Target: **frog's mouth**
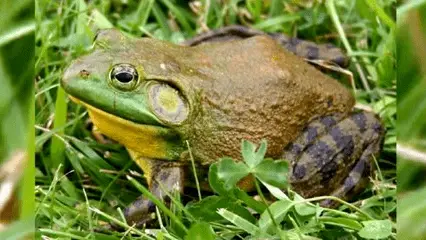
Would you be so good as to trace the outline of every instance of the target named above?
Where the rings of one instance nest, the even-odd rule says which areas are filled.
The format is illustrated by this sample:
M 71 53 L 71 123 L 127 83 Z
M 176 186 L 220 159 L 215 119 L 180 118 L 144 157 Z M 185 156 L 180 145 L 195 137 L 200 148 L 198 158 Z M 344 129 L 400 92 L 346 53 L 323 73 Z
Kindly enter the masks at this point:
M 183 149 L 179 140 L 180 138 L 178 134 L 169 128 L 132 122 L 132 121 L 119 117 L 99 109 L 87 103 L 72 96 L 69 96 L 71 100 L 86 107 L 93 124 L 104 134 L 110 138 L 124 145 L 128 149 L 144 157 L 153 159 L 172 160 L 178 160 Z

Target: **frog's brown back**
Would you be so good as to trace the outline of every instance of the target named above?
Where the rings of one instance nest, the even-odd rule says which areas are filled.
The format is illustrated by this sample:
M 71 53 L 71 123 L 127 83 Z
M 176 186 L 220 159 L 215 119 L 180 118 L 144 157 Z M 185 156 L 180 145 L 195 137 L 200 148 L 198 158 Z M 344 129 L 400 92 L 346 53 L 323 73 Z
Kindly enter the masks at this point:
M 293 140 L 307 123 L 312 119 L 318 116 L 334 112 L 349 112 L 353 107 L 354 99 L 348 90 L 335 80 L 323 74 L 305 62 L 300 58 L 284 50 L 273 40 L 266 36 L 257 36 L 246 40 L 221 43 L 214 43 L 198 47 L 188 48 L 188 56 L 181 59 L 183 65 L 190 64 L 196 73 L 190 83 L 198 92 L 202 110 L 191 128 L 193 138 L 190 140 L 192 148 L 198 157 L 212 161 L 223 155 L 239 158 L 240 154 L 240 143 L 243 138 L 256 142 L 266 138 L 269 144 L 268 156 L 279 157 L 282 152 L 283 147 Z
M 261 35 L 266 35 L 272 38 L 284 48 L 300 57 L 311 60 L 322 60 L 333 63 L 345 68 L 349 66 L 350 59 L 344 52 L 343 50 L 331 44 L 320 44 L 310 41 L 288 36 L 281 33 L 266 33 L 259 30 L 239 25 L 232 25 L 205 32 L 200 34 L 193 38 L 186 40 L 182 44 L 186 46 L 194 46 L 207 43 L 216 42 L 220 42 L 236 40 L 240 40 Z

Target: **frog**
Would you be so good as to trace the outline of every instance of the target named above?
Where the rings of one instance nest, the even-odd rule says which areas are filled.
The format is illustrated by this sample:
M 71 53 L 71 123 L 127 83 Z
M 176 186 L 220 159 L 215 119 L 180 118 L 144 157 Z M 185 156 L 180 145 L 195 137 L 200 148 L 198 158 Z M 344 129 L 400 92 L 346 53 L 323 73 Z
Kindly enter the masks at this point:
M 189 166 L 194 163 L 197 169 L 206 169 L 225 155 L 241 162 L 240 148 L 242 139 L 256 143 L 266 139 L 268 146 L 265 157 L 276 159 L 285 159 L 289 164 L 288 180 L 293 190 L 305 198 L 324 195 L 330 195 L 346 200 L 365 189 L 374 170 L 373 160 L 378 157 L 381 151 L 385 128 L 379 116 L 372 112 L 355 109 L 355 98 L 349 89 L 338 81 L 323 73 L 307 62 L 305 58 L 321 58 L 321 53 L 329 49 L 335 53 L 322 58 L 343 66 L 348 63 L 342 51 L 328 45 L 315 45 L 304 40 L 288 38 L 285 42 L 281 35 L 269 34 L 243 27 L 232 26 L 201 35 L 180 45 L 158 39 L 129 37 L 116 29 L 104 29 L 97 32 L 91 52 L 72 61 L 65 71 L 61 80 L 61 86 L 68 94 L 71 100 L 86 107 L 91 120 L 101 133 L 123 145 L 131 157 L 142 170 L 151 193 L 162 201 L 169 203 L 169 192 L 183 193 L 191 172 Z M 152 220 L 155 204 L 146 197 L 141 196 L 123 212 L 128 224 L 140 226 Z M 237 185 L 248 192 L 254 187 L 252 181 L 243 178 Z M 334 205 L 335 201 L 325 200 L 320 203 L 325 207 Z M 310 50 L 298 50 L 297 45 L 308 45 Z

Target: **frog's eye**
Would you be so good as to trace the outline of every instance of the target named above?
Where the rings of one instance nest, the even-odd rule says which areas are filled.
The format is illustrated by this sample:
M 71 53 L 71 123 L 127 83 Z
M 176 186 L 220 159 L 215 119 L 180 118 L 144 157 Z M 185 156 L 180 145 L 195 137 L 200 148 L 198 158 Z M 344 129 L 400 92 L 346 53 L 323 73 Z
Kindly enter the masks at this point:
M 139 76 L 135 67 L 129 64 L 116 64 L 112 69 L 110 73 L 110 81 L 114 87 L 115 87 L 121 90 L 125 90 L 129 91 L 134 89 L 136 86 L 138 82 L 139 78 Z
M 186 101 L 183 97 L 178 90 L 167 84 L 161 83 L 153 83 L 155 84 L 150 84 L 148 92 L 149 92 L 149 99 L 151 107 L 155 115 L 162 120 L 168 123 L 173 124 L 179 124 L 183 122 L 188 116 L 188 106 Z

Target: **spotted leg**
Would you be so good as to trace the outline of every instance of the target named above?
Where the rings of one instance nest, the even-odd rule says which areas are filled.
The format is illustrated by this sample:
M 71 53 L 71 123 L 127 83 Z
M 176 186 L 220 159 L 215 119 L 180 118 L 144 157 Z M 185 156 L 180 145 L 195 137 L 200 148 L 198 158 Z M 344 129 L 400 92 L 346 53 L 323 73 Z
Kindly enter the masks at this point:
M 379 119 L 371 112 L 352 112 L 347 118 L 339 114 L 321 117 L 313 121 L 306 127 L 301 135 L 292 143 L 287 146 L 284 151 L 284 158 L 290 161 L 290 182 L 293 189 L 304 197 L 308 197 L 324 195 L 332 195 L 347 200 L 364 189 L 369 180 L 373 167 L 373 158 L 378 156 L 380 152 L 384 133 L 384 129 Z M 333 201 L 323 201 L 321 205 L 331 207 L 335 205 Z
M 150 192 L 159 199 L 165 201 L 168 205 L 170 200 L 167 193 L 171 194 L 176 191 L 181 192 L 183 191 L 184 169 L 178 165 L 169 162 L 136 158 L 136 162 L 141 166 L 144 171 L 144 173 L 147 178 Z M 155 213 L 155 204 L 144 196 L 141 196 L 129 206 L 125 209 L 124 213 L 126 220 L 129 225 L 136 225 L 136 227 L 140 227 L 144 224 L 152 220 L 153 220 L 153 213 Z M 144 163 L 140 164 L 141 160 Z

